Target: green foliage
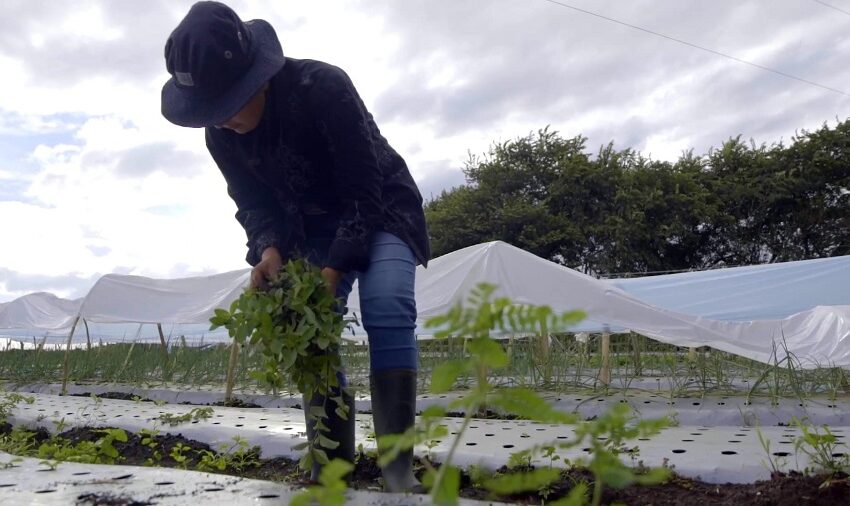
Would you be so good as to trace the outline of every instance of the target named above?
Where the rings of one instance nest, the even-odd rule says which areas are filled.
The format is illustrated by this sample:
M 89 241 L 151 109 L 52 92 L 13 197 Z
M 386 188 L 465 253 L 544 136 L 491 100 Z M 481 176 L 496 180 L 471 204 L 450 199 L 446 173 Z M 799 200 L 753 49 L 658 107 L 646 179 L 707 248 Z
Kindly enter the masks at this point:
M 0 424 L 4 424 L 14 408 L 21 402 L 25 402 L 31 405 L 35 399 L 31 396 L 26 396 L 12 392 L 4 392 L 0 397 Z
M 14 427 L 10 432 L 0 435 L 0 451 L 15 455 L 30 455 L 33 451 L 35 447 L 35 433 L 20 427 Z
M 155 466 L 162 459 L 162 455 L 158 448 L 159 448 L 159 444 L 156 439 L 160 432 L 159 430 L 141 429 L 138 434 L 139 435 L 141 444 L 148 447 L 152 452 L 152 456 L 146 459 L 145 464 L 147 466 Z
M 186 469 L 188 465 L 190 457 L 188 454 L 191 450 L 190 447 L 181 443 L 177 443 L 177 444 L 173 446 L 169 454 L 170 457 L 176 462 L 177 462 L 179 467 L 183 469 Z
M 224 443 L 219 446 L 219 452 L 207 450 L 200 450 L 196 452 L 199 458 L 197 469 L 200 471 L 225 471 L 229 470 L 239 472 L 243 471 L 250 467 L 256 467 L 260 464 L 258 456 L 260 451 L 257 447 L 249 448 L 247 440 L 238 436 L 232 437 L 233 443 Z
M 493 145 L 485 156 L 471 156 L 464 169 L 468 184 L 446 192 L 425 205 L 434 256 L 486 241 L 501 240 L 579 270 L 598 273 L 659 271 L 761 263 L 850 254 L 849 196 L 842 192 L 850 188 L 850 120 L 793 137 L 791 144 L 757 145 L 734 137 L 700 157 L 687 150 L 674 162 L 654 161 L 630 149 L 616 150 L 612 144 L 602 146 L 594 156 L 587 152 L 583 136 L 565 139 L 547 128 L 529 136 Z
M 823 432 L 819 431 L 817 427 L 809 424 L 804 420 L 793 418 L 791 423 L 803 433 L 794 440 L 795 451 L 801 451 L 809 457 L 818 472 L 825 472 L 833 475 L 850 472 L 850 453 L 837 450 L 842 444 L 826 425 L 822 426 Z
M 0 461 L 0 470 L 10 469 L 16 467 L 19 463 L 23 461 L 23 459 L 18 457 L 14 457 L 7 461 Z
M 337 309 L 338 302 L 328 290 L 318 268 L 301 259 L 286 262 L 277 278 L 271 280 L 269 291 L 248 290 L 233 302 L 229 310 L 217 309 L 211 321 L 213 329 L 223 326 L 227 328 L 230 336 L 239 344 L 248 344 L 258 349 L 264 358 L 263 368 L 252 373 L 255 379 L 276 389 L 282 388 L 285 378 L 309 399 L 319 394 L 325 397 L 325 405 L 312 407 L 305 413 L 316 422 L 317 437 L 305 446 L 307 450 L 299 463 L 304 468 L 310 468 L 314 461 L 325 465 L 328 460 L 324 449 L 333 449 L 338 444 L 327 436 L 328 429 L 322 421 L 327 418 L 327 409 L 333 409 L 342 417 L 352 416 L 342 397 L 328 394 L 340 387 L 338 377 L 343 369 L 338 351 L 345 324 Z M 329 400 L 337 405 L 328 407 Z
M 347 489 L 345 478 L 353 469 L 353 465 L 341 459 L 334 459 L 324 466 L 320 472 L 318 485 L 309 486 L 290 500 L 290 506 L 308 506 L 315 504 L 322 506 L 343 506 L 346 502 L 345 493 Z
M 211 418 L 214 412 L 213 407 L 201 407 L 191 409 L 190 411 L 181 415 L 175 415 L 168 413 L 161 414 L 154 419 L 167 424 L 173 427 L 185 423 L 196 421 L 205 420 Z
M 633 483 L 650 484 L 665 480 L 669 473 L 665 468 L 639 472 L 622 463 L 618 455 L 626 451 L 625 441 L 654 435 L 669 424 L 667 419 L 634 421 L 628 406 L 620 404 L 594 420 L 579 423 L 576 414 L 557 411 L 534 391 L 524 388 L 497 388 L 488 382 L 488 372 L 506 367 L 510 361 L 501 345 L 490 337 L 491 332 L 538 333 L 561 330 L 579 321 L 583 316 L 579 311 L 556 316 L 549 307 L 516 305 L 507 298 L 493 298 L 496 289 L 493 285 L 481 284 L 472 290 L 465 306 L 459 304 L 444 315 L 429 320 L 426 325 L 438 328 L 437 337 L 453 335 L 466 338 L 467 357 L 435 366 L 431 384 L 431 393 L 448 391 L 461 374 L 471 374 L 477 379 L 465 394 L 449 403 L 448 409 L 462 409 L 465 415 L 443 463 L 437 469 L 425 461 L 426 471 L 422 483 L 430 489 L 432 503 L 440 505 L 457 505 L 461 471 L 452 465 L 453 456 L 473 415 L 488 405 L 508 413 L 522 414 L 523 418 L 542 423 L 576 424 L 575 439 L 564 442 L 560 440 L 512 454 L 509 461 L 510 473 L 491 477 L 479 476 L 480 485 L 495 493 L 506 495 L 535 490 L 546 496 L 551 484 L 561 476 L 560 471 L 551 466 L 561 458 L 555 451 L 584 444 L 591 447 L 592 460 L 584 464 L 595 476 L 592 504 L 599 505 L 603 486 L 623 487 Z M 438 406 L 432 406 L 424 411 L 417 426 L 403 434 L 382 437 L 378 442 L 382 465 L 394 458 L 401 449 L 446 437 L 448 430 L 443 423 L 446 410 Z M 552 504 L 581 505 L 586 503 L 587 484 L 577 484 L 568 496 L 560 499 Z M 551 462 L 548 468 L 531 469 L 531 460 L 536 453 L 540 453 Z
M 521 492 L 532 491 L 536 491 L 549 485 L 560 477 L 560 470 L 549 467 L 534 469 L 528 472 L 507 474 L 495 477 L 484 482 L 483 486 L 492 492 L 502 495 L 509 495 Z
M 115 428 L 96 431 L 103 435 L 94 441 L 81 441 L 75 444 L 61 438 L 54 438 L 40 445 L 34 455 L 46 461 L 64 461 L 82 463 L 115 464 L 119 462 L 122 458 L 114 445 L 115 441 L 127 443 L 128 438 L 126 432 L 122 429 L 113 429 Z

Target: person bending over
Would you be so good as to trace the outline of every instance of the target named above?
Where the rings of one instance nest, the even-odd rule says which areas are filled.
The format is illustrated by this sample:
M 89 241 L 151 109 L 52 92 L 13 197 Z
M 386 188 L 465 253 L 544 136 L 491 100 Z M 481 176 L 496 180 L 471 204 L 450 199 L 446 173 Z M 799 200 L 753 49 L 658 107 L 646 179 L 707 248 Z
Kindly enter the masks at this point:
M 414 332 L 417 313 L 414 296 L 414 277 L 417 264 L 426 265 L 430 251 L 421 195 L 404 161 L 383 137 L 348 76 L 340 68 L 320 61 L 285 57 L 273 26 L 261 19 L 243 22 L 232 9 L 218 2 L 195 3 L 165 43 L 166 67 L 171 76 L 162 89 L 161 104 L 163 116 L 179 126 L 205 128 L 206 146 L 226 181 L 228 194 L 239 208 L 235 216 L 246 232 L 252 286 L 263 290 L 285 260 L 299 255 L 318 265 L 331 291 L 344 302 L 358 278 L 363 324 L 369 338 L 372 409 L 376 436 L 403 432 L 414 424 L 418 358 Z M 325 422 L 340 445 L 327 456 L 354 461 L 354 398 L 344 392 L 350 415 L 344 421 L 333 412 Z M 381 470 L 388 491 L 407 491 L 418 485 L 412 471 L 412 451 L 405 452 Z M 323 404 L 323 398 L 304 399 L 304 407 Z M 308 437 L 314 437 L 314 426 L 307 420 Z M 320 470 L 317 463 L 312 470 L 314 480 Z

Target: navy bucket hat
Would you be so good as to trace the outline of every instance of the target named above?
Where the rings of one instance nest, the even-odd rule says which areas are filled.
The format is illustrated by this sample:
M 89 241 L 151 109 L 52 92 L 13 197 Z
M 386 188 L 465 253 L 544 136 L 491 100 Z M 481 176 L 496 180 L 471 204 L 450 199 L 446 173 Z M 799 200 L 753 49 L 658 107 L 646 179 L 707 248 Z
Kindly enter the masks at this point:
M 273 28 L 268 22 L 259 19 L 243 23 L 235 12 L 227 6 L 218 2 L 206 1 L 196 3 L 169 37 L 165 47 L 166 68 L 172 77 L 163 86 L 161 97 L 161 110 L 164 117 L 174 124 L 189 127 L 207 127 L 221 124 L 239 112 L 267 81 L 280 71 L 285 61 L 280 43 Z

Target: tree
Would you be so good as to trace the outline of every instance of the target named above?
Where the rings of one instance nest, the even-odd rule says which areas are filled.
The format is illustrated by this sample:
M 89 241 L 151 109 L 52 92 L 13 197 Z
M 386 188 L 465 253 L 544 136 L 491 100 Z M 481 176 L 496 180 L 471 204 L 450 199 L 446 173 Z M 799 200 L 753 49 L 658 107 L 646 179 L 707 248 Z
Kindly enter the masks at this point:
M 698 269 L 850 254 L 850 120 L 831 129 L 827 126 L 794 137 L 790 146 L 746 144 L 737 136 L 701 157 L 685 151 L 675 163 L 649 160 L 631 149 L 616 150 L 612 144 L 601 147 L 594 158 L 585 152 L 586 139 L 581 135 L 567 140 L 548 128 L 515 140 L 493 145 L 483 157 L 471 156 L 464 169 L 468 184 L 441 195 L 425 205 L 435 256 L 481 242 L 503 240 L 543 257 L 586 272 L 600 274 Z

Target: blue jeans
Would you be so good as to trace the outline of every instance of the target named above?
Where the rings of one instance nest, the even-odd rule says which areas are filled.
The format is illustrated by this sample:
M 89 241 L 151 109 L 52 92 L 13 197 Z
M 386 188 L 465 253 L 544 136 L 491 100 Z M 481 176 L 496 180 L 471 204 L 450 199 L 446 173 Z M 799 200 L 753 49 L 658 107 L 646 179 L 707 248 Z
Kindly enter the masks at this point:
M 394 235 L 384 232 L 376 232 L 373 237 L 370 252 L 370 265 L 365 272 L 352 271 L 345 274 L 337 287 L 336 295 L 344 301 L 348 298 L 355 280 L 359 279 L 362 324 L 368 335 L 371 371 L 378 371 L 392 369 L 418 369 L 418 352 L 415 334 L 417 312 L 414 293 L 416 259 L 406 243 Z M 321 265 L 330 245 L 330 239 L 310 238 L 308 242 L 308 260 Z

